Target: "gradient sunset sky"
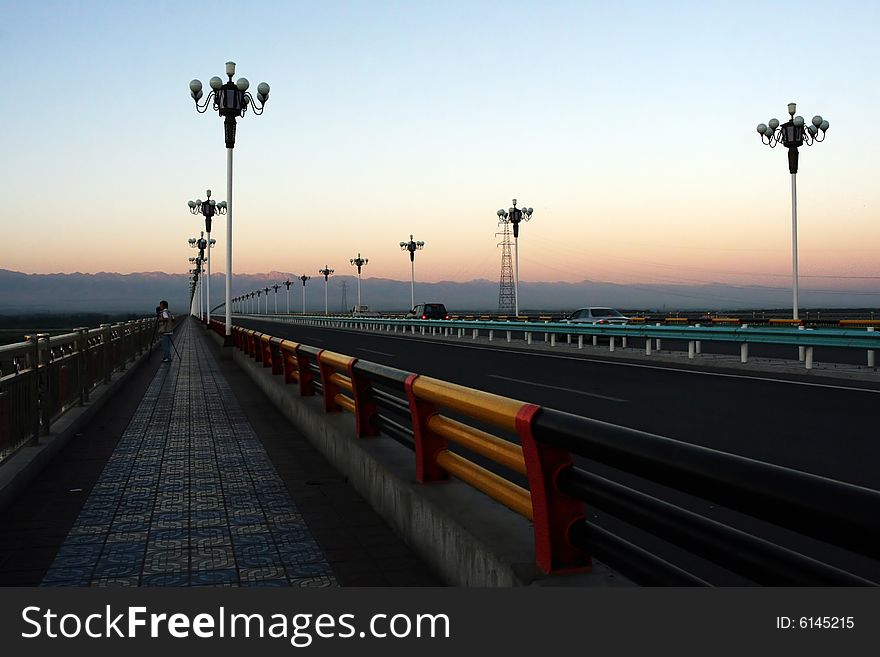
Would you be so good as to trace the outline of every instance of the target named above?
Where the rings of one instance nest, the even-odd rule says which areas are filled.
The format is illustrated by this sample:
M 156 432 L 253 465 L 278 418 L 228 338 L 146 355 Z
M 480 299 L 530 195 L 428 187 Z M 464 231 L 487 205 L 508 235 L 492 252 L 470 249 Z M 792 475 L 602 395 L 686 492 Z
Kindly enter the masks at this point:
M 521 233 L 521 279 L 530 281 L 699 282 L 787 284 L 790 270 L 790 190 L 785 151 L 762 146 L 755 125 L 784 115 L 791 100 L 807 120 L 819 113 L 832 123 L 826 142 L 802 150 L 799 180 L 800 262 L 804 288 L 866 289 L 880 273 L 880 185 L 878 179 L 880 87 L 878 80 L 880 3 L 534 2 L 52 2 L 4 0 L 0 27 L 6 98 L 0 109 L 3 131 L 0 267 L 27 272 L 186 271 L 192 252 L 186 242 L 203 224 L 185 205 L 210 187 L 218 201 L 226 198 L 222 122 L 214 112 L 198 116 L 188 93 L 189 79 L 222 75 L 226 60 L 237 61 L 237 75 L 273 87 L 265 114 L 240 120 L 235 155 L 235 270 L 250 273 L 274 270 L 312 274 L 326 264 L 345 274 L 358 251 L 370 259 L 364 275 L 408 279 L 410 263 L 397 244 L 411 234 L 427 243 L 415 262 L 418 280 L 498 279 L 500 260 L 495 212 L 515 197 L 535 211 Z M 215 272 L 223 271 L 225 220 L 215 221 Z

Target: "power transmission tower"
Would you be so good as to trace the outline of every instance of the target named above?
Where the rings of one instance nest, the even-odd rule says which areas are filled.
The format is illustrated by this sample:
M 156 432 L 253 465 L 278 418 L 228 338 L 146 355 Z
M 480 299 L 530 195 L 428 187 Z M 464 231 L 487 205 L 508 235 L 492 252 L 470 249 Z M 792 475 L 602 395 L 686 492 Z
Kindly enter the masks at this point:
M 344 313 L 348 310 L 347 301 L 347 285 L 348 285 L 347 281 L 341 281 L 342 293 L 342 305 L 341 309 Z
M 503 226 L 502 241 L 499 245 L 502 249 L 501 271 L 499 288 L 498 309 L 498 314 L 505 314 L 509 311 L 514 311 L 515 307 L 515 299 L 514 284 L 511 251 L 511 234 L 509 222 L 501 222 Z

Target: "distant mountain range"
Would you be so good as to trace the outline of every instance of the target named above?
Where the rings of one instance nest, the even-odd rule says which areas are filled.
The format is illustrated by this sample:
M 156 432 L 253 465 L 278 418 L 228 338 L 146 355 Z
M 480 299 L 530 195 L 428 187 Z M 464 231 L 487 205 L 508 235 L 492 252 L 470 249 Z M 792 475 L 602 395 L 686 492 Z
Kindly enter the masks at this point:
M 142 312 L 150 314 L 160 299 L 166 299 L 179 314 L 188 303 L 188 275 L 153 272 L 125 274 L 102 272 L 91 274 L 28 274 L 0 269 L 0 313 L 72 311 L 93 312 Z M 554 282 L 522 282 L 520 286 L 521 307 L 526 310 L 560 310 L 592 305 L 644 310 L 713 310 L 789 307 L 791 294 L 787 287 L 737 286 L 719 283 L 698 285 L 619 284 L 586 280 L 578 283 Z M 497 310 L 498 282 L 482 279 L 463 282 L 416 283 L 416 301 L 442 301 L 451 310 Z M 366 277 L 362 282 L 362 302 L 377 310 L 398 311 L 409 307 L 410 282 Z M 801 289 L 803 308 L 877 307 L 880 303 L 880 293 L 869 288 L 862 292 L 818 291 Z M 272 271 L 264 274 L 237 274 L 234 280 L 233 296 L 290 279 L 296 283 L 290 289 L 291 311 L 301 310 L 302 287 L 293 274 Z M 349 309 L 357 302 L 357 281 L 355 277 L 341 275 L 330 278 L 328 293 L 330 310 L 338 311 L 343 308 L 343 282 L 347 287 L 346 304 Z M 324 311 L 324 281 L 317 275 L 307 283 L 307 310 Z M 219 305 L 226 280 L 221 274 L 212 277 L 212 306 Z M 283 312 L 287 306 L 286 288 L 278 291 L 278 309 Z M 274 291 L 270 291 L 270 310 L 274 308 Z

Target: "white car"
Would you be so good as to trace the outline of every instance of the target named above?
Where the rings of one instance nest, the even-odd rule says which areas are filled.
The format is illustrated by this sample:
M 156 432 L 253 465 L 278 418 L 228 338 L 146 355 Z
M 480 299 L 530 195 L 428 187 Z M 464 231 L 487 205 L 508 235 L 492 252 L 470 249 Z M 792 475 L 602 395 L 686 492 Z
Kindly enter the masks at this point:
M 630 319 L 623 315 L 618 311 L 614 309 L 606 307 L 590 307 L 578 309 L 562 321 L 568 323 L 602 325 L 625 325 Z
M 368 305 L 362 305 L 358 306 L 354 306 L 352 309 L 351 314 L 356 316 L 365 317 L 378 317 L 379 313 L 371 310 Z

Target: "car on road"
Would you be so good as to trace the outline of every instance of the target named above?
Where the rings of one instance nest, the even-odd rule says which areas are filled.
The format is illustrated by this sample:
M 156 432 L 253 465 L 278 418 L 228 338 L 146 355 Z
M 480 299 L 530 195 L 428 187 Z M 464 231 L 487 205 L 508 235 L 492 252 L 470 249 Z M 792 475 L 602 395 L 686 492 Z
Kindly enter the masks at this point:
M 449 320 L 449 315 L 444 304 L 440 303 L 425 303 L 416 305 L 413 309 L 406 314 L 404 318 L 411 319 Z
M 606 307 L 589 307 L 576 310 L 566 318 L 562 320 L 565 323 L 603 325 L 624 325 L 628 323 L 629 317 L 624 316 L 618 311 L 612 308 Z

